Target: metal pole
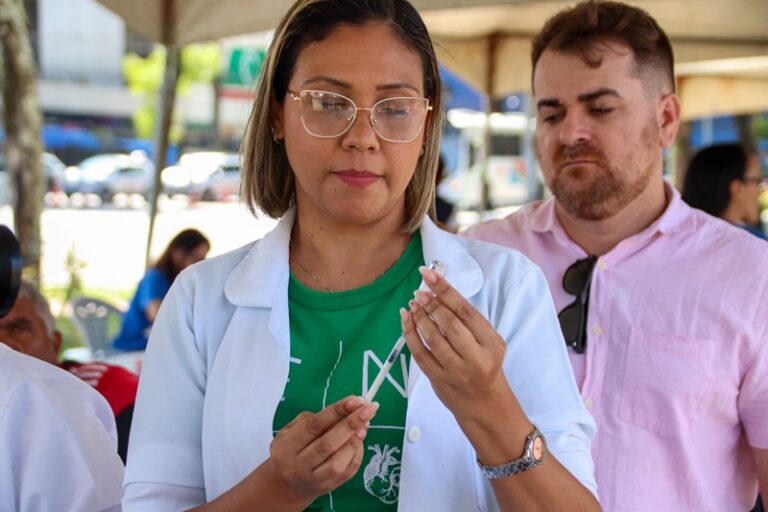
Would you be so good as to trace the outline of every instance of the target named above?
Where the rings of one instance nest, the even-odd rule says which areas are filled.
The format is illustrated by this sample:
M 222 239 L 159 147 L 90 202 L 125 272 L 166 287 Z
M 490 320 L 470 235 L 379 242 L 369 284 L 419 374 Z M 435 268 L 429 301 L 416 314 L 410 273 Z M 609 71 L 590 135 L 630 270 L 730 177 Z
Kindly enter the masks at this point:
M 174 107 L 176 86 L 180 69 L 180 52 L 178 47 L 171 45 L 167 47 L 165 70 L 160 99 L 160 119 L 157 120 L 154 162 L 155 166 L 155 171 L 151 193 L 149 227 L 145 259 L 147 266 L 149 266 L 151 248 L 155 222 L 158 208 L 158 198 L 162 191 L 162 184 L 161 177 L 162 171 L 166 164 L 168 147 L 168 138 Z

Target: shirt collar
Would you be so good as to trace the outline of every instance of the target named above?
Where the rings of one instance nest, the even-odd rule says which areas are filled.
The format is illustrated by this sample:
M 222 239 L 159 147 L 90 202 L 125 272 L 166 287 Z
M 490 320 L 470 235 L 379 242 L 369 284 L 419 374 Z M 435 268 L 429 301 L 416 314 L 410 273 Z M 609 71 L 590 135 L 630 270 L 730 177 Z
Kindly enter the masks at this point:
M 609 254 L 629 246 L 635 247 L 647 241 L 657 234 L 667 234 L 694 230 L 694 222 L 691 212 L 691 208 L 683 201 L 679 192 L 665 179 L 664 186 L 667 205 L 663 213 L 653 223 L 643 230 L 627 238 L 617 245 Z M 565 231 L 557 216 L 555 206 L 555 198 L 551 197 L 546 200 L 525 206 L 523 212 L 526 219 L 525 225 L 530 230 L 541 233 L 551 233 L 560 244 L 574 244 Z
M 289 273 L 288 258 L 291 231 L 295 217 L 295 209 L 291 208 L 280 220 L 275 228 L 252 246 L 230 274 L 225 283 L 225 296 L 234 304 L 242 306 L 261 307 L 271 307 L 277 291 L 287 287 Z M 427 263 L 436 259 L 446 263 L 449 271 L 445 279 L 465 297 L 470 297 L 482 288 L 484 275 L 478 263 L 459 243 L 456 236 L 448 233 L 436 226 L 432 220 L 426 216 L 420 228 L 421 233 L 424 259 Z

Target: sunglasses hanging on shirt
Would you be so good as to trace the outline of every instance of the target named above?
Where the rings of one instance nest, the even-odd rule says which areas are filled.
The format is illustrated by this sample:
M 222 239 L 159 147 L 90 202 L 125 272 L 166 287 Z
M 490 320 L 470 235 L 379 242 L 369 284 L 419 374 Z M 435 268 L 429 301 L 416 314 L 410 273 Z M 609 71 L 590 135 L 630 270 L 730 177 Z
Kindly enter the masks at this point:
M 558 317 L 566 345 L 572 348 L 575 352 L 581 354 L 586 350 L 586 327 L 588 311 L 589 290 L 593 271 L 597 260 L 597 256 L 590 256 L 583 259 L 578 260 L 568 267 L 563 278 L 563 289 L 568 293 L 575 296 L 575 300 L 560 311 Z

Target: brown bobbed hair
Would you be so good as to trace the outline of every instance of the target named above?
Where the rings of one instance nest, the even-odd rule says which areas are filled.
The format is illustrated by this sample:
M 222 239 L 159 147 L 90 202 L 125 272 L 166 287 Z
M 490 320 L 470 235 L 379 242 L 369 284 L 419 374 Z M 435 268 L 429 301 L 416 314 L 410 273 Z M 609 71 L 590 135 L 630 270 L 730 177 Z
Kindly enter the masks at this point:
M 662 84 L 670 88 L 668 92 L 675 92 L 673 51 L 668 37 L 655 20 L 645 10 L 619 2 L 602 0 L 587 0 L 560 12 L 549 19 L 533 41 L 531 57 L 534 71 L 541 55 L 546 49 L 579 54 L 586 64 L 597 69 L 602 63 L 602 52 L 598 50 L 606 42 L 621 42 L 632 50 L 640 73 L 649 70 L 655 71 L 663 80 Z
M 406 222 L 402 231 L 411 233 L 418 229 L 425 214 L 434 218 L 435 175 L 438 161 L 442 118 L 442 89 L 437 60 L 431 39 L 421 17 L 413 6 L 406 0 L 298 0 L 292 6 L 279 24 L 265 59 L 257 86 L 256 97 L 247 125 L 242 148 L 242 168 L 241 195 L 254 216 L 259 209 L 272 218 L 280 218 L 295 202 L 295 183 L 284 145 L 274 140 L 273 123 L 276 116 L 272 109 L 282 106 L 298 55 L 309 44 L 323 40 L 341 25 L 359 26 L 369 23 L 385 23 L 399 37 L 405 46 L 419 54 L 423 63 L 424 91 L 433 108 L 425 122 L 424 147 L 413 176 L 405 191 Z

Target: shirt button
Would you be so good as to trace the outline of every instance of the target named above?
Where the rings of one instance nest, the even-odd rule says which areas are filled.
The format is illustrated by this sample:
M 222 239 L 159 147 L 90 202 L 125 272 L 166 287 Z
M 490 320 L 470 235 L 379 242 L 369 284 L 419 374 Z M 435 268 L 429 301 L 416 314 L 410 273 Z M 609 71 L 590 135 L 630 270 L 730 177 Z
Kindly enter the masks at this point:
M 584 404 L 587 409 L 592 409 L 593 405 L 593 403 L 592 399 L 586 399 L 585 401 L 584 399 Z
M 602 330 L 600 326 L 596 325 L 592 327 L 591 331 L 594 336 L 599 336 L 602 334 Z
M 421 431 L 419 427 L 417 426 L 413 426 L 415 427 L 410 428 L 407 434 L 407 438 L 409 442 L 414 443 L 415 443 L 420 440 L 421 435 Z
M 607 264 L 604 261 L 600 260 L 599 262 L 598 260 L 597 266 L 598 270 L 603 271 L 607 268 Z

